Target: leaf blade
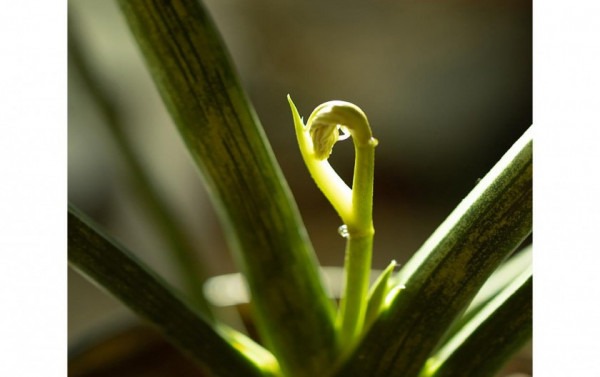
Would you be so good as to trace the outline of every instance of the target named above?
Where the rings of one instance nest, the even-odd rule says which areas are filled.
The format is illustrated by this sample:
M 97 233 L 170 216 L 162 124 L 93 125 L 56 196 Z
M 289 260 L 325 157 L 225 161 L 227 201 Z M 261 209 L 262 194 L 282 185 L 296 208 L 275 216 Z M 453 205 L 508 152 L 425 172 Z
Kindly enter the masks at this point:
M 505 262 L 492 274 L 479 291 L 462 316 L 453 323 L 449 331 L 444 337 L 446 340 L 453 336 L 491 301 L 510 285 L 525 271 L 532 265 L 532 261 L 533 247 L 529 245 Z
M 326 294 L 318 270 L 315 255 L 291 195 L 257 118 L 242 90 L 219 35 L 210 18 L 198 1 L 144 2 L 120 0 L 121 8 L 143 53 L 156 85 L 190 152 L 202 173 L 235 255 L 249 284 L 259 332 L 269 348 L 277 357 L 286 373 L 295 376 L 310 376 L 323 373 L 323 368 L 331 364 L 335 357 L 336 343 L 333 304 Z
M 422 372 L 422 377 L 441 377 L 464 376 L 493 377 L 501 368 L 505 362 L 531 338 L 532 332 L 532 271 L 530 267 L 478 313 L 428 361 L 429 367 Z
M 239 376 L 239 372 L 249 376 L 275 375 L 277 371 L 271 370 L 272 364 L 267 359 L 264 366 L 256 365 L 224 339 L 215 328 L 198 313 L 184 304 L 158 277 L 128 252 L 97 230 L 91 221 L 85 218 L 76 208 L 70 207 L 68 217 L 68 252 L 69 264 L 89 279 L 118 298 L 132 310 L 158 328 L 169 340 L 200 365 L 224 376 Z

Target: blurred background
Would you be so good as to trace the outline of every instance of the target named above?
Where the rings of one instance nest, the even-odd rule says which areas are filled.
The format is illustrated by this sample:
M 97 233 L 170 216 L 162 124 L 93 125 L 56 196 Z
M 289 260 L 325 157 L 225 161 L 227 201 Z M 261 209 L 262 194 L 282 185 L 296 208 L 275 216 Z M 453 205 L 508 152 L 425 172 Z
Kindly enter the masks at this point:
M 204 2 L 221 32 L 245 88 L 262 123 L 275 154 L 297 202 L 322 266 L 340 266 L 343 262 L 344 240 L 336 233 L 341 221 L 311 180 L 298 150 L 286 96 L 289 92 L 305 120 L 319 103 L 334 99 L 350 101 L 363 108 L 380 143 L 376 152 L 374 211 L 375 229 L 374 268 L 384 268 L 392 258 L 403 264 L 532 122 L 532 26 L 531 1 L 429 1 L 353 0 L 321 2 L 210 0 Z M 161 101 L 122 15 L 114 1 L 73 0 L 69 2 L 70 33 L 76 36 L 92 70 L 126 122 L 126 132 L 155 185 L 194 240 L 199 257 L 206 262 L 209 276 L 237 271 L 201 179 Z M 106 122 L 76 69 L 69 63 L 69 199 L 175 286 L 182 286 L 165 250 L 166 246 L 138 204 L 128 178 L 128 172 L 106 126 Z M 117 318 L 133 317 L 127 309 L 69 269 L 69 342 L 74 345 L 94 333 L 101 332 Z M 336 144 L 330 162 L 349 183 L 354 159 L 351 141 Z

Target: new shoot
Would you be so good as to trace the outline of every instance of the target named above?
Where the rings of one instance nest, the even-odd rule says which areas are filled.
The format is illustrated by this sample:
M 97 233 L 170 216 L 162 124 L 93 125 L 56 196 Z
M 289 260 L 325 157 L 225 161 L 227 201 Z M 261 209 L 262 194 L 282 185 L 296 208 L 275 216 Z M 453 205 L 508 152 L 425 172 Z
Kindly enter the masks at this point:
M 288 100 L 293 116 L 298 143 L 305 163 L 311 175 L 319 188 L 327 198 L 343 221 L 339 231 L 346 240 L 344 287 L 336 324 L 339 332 L 339 341 L 344 349 L 350 348 L 361 335 L 365 322 L 374 230 L 372 216 L 374 161 L 374 152 L 378 142 L 373 136 L 366 116 L 360 108 L 348 102 L 340 101 L 331 101 L 321 104 L 313 111 L 305 125 L 289 95 Z M 348 187 L 331 166 L 328 159 L 336 142 L 351 136 L 354 143 L 355 159 L 352 188 Z

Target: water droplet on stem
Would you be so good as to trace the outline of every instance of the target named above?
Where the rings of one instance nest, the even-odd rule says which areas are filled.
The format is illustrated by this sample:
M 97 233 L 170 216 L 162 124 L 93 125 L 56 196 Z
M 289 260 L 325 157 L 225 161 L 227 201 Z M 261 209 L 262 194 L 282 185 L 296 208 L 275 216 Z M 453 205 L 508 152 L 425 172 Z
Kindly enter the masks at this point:
M 347 238 L 349 237 L 349 233 L 347 225 L 343 225 L 339 227 L 338 230 L 339 235 L 343 237 L 343 238 Z

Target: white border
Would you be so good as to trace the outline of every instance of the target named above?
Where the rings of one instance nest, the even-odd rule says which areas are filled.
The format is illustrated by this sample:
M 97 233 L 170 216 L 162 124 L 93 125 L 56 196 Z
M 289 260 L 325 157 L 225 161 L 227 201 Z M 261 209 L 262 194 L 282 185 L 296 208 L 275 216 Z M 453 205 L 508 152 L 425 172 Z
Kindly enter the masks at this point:
M 593 1 L 561 2 L 544 0 L 534 3 L 534 217 L 534 374 L 542 377 L 587 376 L 600 376 L 600 365 L 597 360 L 600 353 L 600 304 L 597 300 L 600 283 L 600 242 L 595 239 L 600 230 L 600 177 L 599 173 L 600 157 L 598 144 L 600 137 L 600 25 L 598 21 L 600 3 Z
M 54 1 L 3 1 L 0 16 L 0 43 L 2 54 L 0 61 L 0 306 L 0 376 L 66 376 L 67 291 L 66 286 L 66 180 L 66 141 L 67 119 L 66 92 L 67 76 L 66 51 L 67 3 Z

